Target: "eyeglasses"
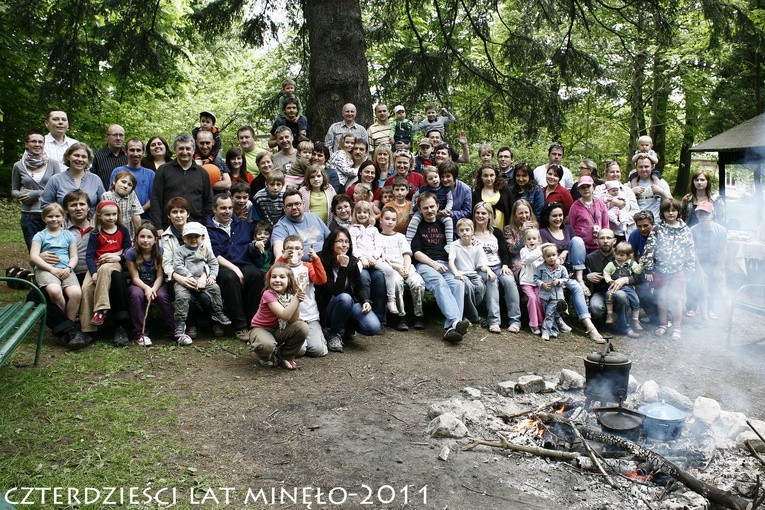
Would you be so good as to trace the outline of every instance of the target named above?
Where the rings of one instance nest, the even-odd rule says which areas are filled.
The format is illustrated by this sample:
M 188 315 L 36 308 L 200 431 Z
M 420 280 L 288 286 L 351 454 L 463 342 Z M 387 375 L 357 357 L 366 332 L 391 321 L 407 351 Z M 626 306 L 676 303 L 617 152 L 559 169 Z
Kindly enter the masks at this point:
M 294 208 L 302 206 L 304 204 L 301 202 L 296 202 L 288 204 L 286 202 L 284 205 L 285 208 Z

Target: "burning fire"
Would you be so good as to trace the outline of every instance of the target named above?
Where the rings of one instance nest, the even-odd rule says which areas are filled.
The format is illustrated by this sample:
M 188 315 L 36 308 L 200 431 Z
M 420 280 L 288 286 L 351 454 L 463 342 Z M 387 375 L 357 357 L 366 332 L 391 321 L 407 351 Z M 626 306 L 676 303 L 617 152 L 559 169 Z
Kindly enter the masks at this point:
M 546 427 L 541 421 L 533 419 L 524 419 L 514 426 L 512 430 L 515 432 L 524 434 L 536 438 L 540 438 L 544 436 L 546 431 Z

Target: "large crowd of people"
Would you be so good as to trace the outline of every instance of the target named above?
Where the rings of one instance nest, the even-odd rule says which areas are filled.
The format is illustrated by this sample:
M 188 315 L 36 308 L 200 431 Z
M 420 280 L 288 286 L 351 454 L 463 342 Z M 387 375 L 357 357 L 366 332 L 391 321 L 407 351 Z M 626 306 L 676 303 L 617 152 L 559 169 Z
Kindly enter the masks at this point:
M 428 105 L 422 122 L 407 120 L 405 106 L 397 105 L 390 120 L 386 104 L 375 105 L 375 122 L 367 128 L 356 123 L 356 106 L 347 103 L 322 142 L 307 139 L 308 121 L 288 79 L 266 149 L 257 149 L 252 127 L 238 128 L 236 147 L 223 148 L 213 112 L 203 111 L 192 134 L 178 134 L 170 143 L 162 136 L 152 136 L 146 144 L 115 123 L 105 129 L 105 145 L 97 150 L 68 136 L 67 113 L 52 109 L 44 120 L 48 133 L 33 129 L 26 134 L 24 153 L 12 169 L 12 195 L 21 202 L 21 227 L 37 283 L 49 298 L 49 326 L 73 350 L 88 346 L 106 320 L 115 322 L 114 345 L 152 345 L 147 316 L 154 301 L 178 344 L 191 345 L 204 325 L 216 336 L 229 334 L 249 343 L 260 365 L 295 369 L 295 358 L 340 352 L 357 334 L 377 335 L 387 326 L 403 331 L 426 328 L 422 302 L 427 289 L 443 316 L 443 340 L 457 345 L 473 327 L 485 326 L 492 333 L 518 334 L 524 325 L 545 341 L 569 332 L 569 304 L 591 340 L 605 342 L 598 328 L 633 337 L 648 333 L 680 340 L 684 315 L 712 319 L 725 287 L 724 208 L 706 172 L 694 172 L 688 195 L 676 202 L 655 166 L 659 158 L 643 136 L 632 160 L 634 174 L 626 176 L 616 161 L 605 162 L 602 180 L 592 159 L 579 162 L 577 178 L 564 164 L 564 147 L 556 142 L 549 147 L 547 163 L 535 166 L 514 160 L 512 148 L 480 145 L 478 167 L 461 180 L 458 164 L 470 164 L 467 136 L 460 132 L 456 149 L 444 140 L 446 124 L 457 121 L 447 110 Z

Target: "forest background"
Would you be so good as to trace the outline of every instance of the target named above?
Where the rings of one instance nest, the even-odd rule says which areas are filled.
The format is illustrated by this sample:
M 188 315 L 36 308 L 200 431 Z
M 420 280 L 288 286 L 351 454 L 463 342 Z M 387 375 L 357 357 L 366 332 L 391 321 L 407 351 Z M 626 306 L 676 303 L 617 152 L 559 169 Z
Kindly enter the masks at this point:
M 311 124 L 311 139 L 322 139 L 329 124 L 340 119 L 341 104 L 352 101 L 359 109 L 358 121 L 366 127 L 373 121 L 372 106 L 380 101 L 406 105 L 409 117 L 420 116 L 429 101 L 448 108 L 458 119 L 447 131 L 447 140 L 454 140 L 458 131 L 467 131 L 474 156 L 481 141 L 513 147 L 517 161 L 544 162 L 550 141 L 563 142 L 569 166 L 582 157 L 591 157 L 602 170 L 605 159 L 617 159 L 624 169 L 640 134 L 649 134 L 676 196 L 687 189 L 692 145 L 765 111 L 762 98 L 765 39 L 765 0 L 407 0 L 400 2 L 377 0 L 42 0 L 7 0 L 0 5 L 0 194 L 10 193 L 10 168 L 23 151 L 23 135 L 31 128 L 41 128 L 46 110 L 56 107 L 69 112 L 70 136 L 102 148 L 107 124 L 123 124 L 129 137 L 172 136 L 196 126 L 200 110 L 215 111 L 226 149 L 234 143 L 237 127 L 250 123 L 258 133 L 267 133 L 277 110 L 277 94 L 285 77 L 294 78 Z

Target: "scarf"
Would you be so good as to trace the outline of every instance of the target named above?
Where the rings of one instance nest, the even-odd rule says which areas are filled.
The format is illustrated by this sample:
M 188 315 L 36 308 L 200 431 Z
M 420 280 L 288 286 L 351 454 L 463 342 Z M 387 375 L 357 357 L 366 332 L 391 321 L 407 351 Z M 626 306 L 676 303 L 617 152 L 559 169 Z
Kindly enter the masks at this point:
M 26 167 L 29 171 L 34 171 L 40 169 L 48 164 L 49 159 L 46 153 L 44 152 L 38 155 L 31 154 L 28 151 L 24 159 L 24 163 Z

